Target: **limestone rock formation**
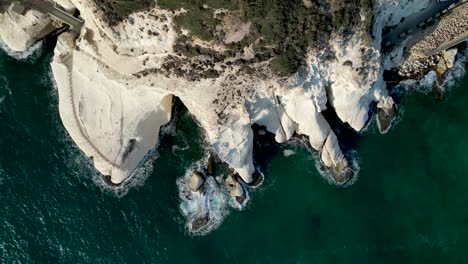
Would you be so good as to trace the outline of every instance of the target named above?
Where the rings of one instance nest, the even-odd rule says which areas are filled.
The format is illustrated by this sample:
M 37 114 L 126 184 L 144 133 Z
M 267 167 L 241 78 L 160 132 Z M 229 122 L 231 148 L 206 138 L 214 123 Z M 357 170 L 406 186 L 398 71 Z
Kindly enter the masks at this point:
M 198 172 L 194 172 L 190 178 L 189 180 L 189 184 L 188 186 L 190 191 L 195 192 L 197 192 L 203 185 L 205 181 L 204 177 Z
M 50 17 L 35 10 L 27 9 L 17 2 L 14 1 L 3 4 L 0 1 L 0 40 L 4 42 L 9 49 L 16 52 L 21 52 L 25 51 L 33 45 L 37 41 L 43 38 L 56 29 L 51 18 Z
M 340 146 L 340 133 L 324 113 L 329 110 L 335 113 L 339 122 L 358 133 L 365 131 L 376 111 L 379 129 L 383 133 L 387 132 L 396 114 L 395 103 L 388 93 L 383 77 L 384 71 L 404 64 L 403 42 L 385 56 L 381 51 L 382 32 L 385 27 L 394 27 L 407 16 L 422 10 L 429 0 L 323 1 L 323 7 L 315 0 L 289 1 L 286 5 L 279 1 L 262 6 L 249 5 L 250 1 L 231 1 L 244 6 L 220 6 L 216 0 L 202 6 L 192 5 L 185 0 L 174 2 L 175 8 L 162 0 L 131 11 L 124 9 L 118 10 L 119 1 L 95 0 L 54 0 L 71 15 L 79 13 L 84 22 L 81 32 L 66 32 L 59 36 L 51 65 L 59 96 L 59 109 L 63 124 L 78 147 L 93 160 L 95 167 L 113 184 L 120 184 L 130 177 L 159 144 L 159 129 L 171 120 L 173 99 L 177 97 L 184 104 L 200 125 L 215 155 L 232 169 L 233 173 L 226 180 L 230 195 L 241 205 L 245 204 L 256 173 L 253 158 L 254 124 L 263 126 L 274 135 L 277 143 L 284 143 L 296 135 L 306 136 L 311 148 L 317 151 L 320 162 L 329 172 L 331 183 L 345 187 L 357 173 L 348 155 Z M 39 14 L 33 10 L 21 10 L 10 5 L 0 5 L 0 39 L 13 50 L 23 51 L 55 29 L 56 25 L 49 16 Z M 210 214 L 226 204 L 213 198 L 223 192 L 213 178 L 194 173 L 184 179 L 183 188 L 190 191 L 183 212 L 193 230 L 204 230 L 218 226 L 222 218 Z M 449 51 L 425 63 L 444 71 L 452 65 L 456 51 Z M 268 14 L 279 15 L 291 24 L 278 26 L 276 18 L 255 19 L 263 15 L 262 9 L 277 8 Z M 417 62 L 401 68 L 404 73 L 418 67 Z

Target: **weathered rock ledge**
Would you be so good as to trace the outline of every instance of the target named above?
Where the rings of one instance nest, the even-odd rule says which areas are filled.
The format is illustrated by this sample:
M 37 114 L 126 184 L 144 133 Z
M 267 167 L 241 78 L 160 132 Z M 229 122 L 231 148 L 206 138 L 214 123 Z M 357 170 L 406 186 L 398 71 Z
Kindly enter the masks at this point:
M 59 109 L 63 124 L 74 141 L 87 156 L 92 157 L 95 166 L 106 178 L 109 183 L 117 185 L 129 178 L 159 143 L 159 128 L 170 121 L 172 110 L 173 96 L 178 97 L 193 115 L 205 132 L 207 142 L 212 145 L 214 154 L 234 171 L 223 183 L 240 208 L 248 201 L 248 191 L 256 181 L 254 175 L 259 175 L 253 163 L 253 124 L 260 125 L 273 134 L 278 143 L 286 142 L 296 134 L 306 136 L 311 148 L 319 153 L 320 162 L 327 168 L 334 184 L 342 187 L 352 180 L 355 171 L 340 145 L 340 135 L 323 114 L 327 107 L 332 107 L 338 119 L 359 133 L 366 129 L 376 111 L 379 128 L 384 134 L 389 129 L 396 114 L 395 102 L 388 94 L 383 78 L 385 56 L 380 53 L 381 25 L 390 20 L 393 1 L 379 1 L 375 11 L 374 40 L 370 41 L 362 25 L 351 32 L 337 30 L 331 34 L 327 48 L 308 47 L 304 63 L 296 73 L 286 76 L 277 75 L 271 68 L 272 54 L 247 45 L 238 52 L 227 52 L 226 44 L 205 40 L 189 35 L 187 30 L 176 27 L 174 21 L 184 10 L 173 11 L 155 7 L 149 10 L 131 14 L 128 18 L 112 26 L 108 24 L 103 12 L 92 0 L 61 0 L 56 2 L 71 12 L 76 8 L 85 22 L 79 35 L 67 32 L 59 36 L 51 66 L 59 93 Z M 3 7 L 0 12 L 0 38 L 14 50 L 24 50 L 52 29 L 62 25 L 47 15 L 38 15 L 32 10 L 13 14 L 12 7 Z M 193 201 L 204 201 L 220 192 L 221 184 L 208 173 L 192 172 L 182 184 Z M 190 224 L 196 230 L 205 229 L 213 220 L 209 207 L 201 206 Z M 246 24 L 228 38 L 230 44 L 240 42 L 248 33 Z M 433 63 L 449 69 L 455 55 L 450 51 L 437 60 Z M 414 3 L 405 0 L 405 6 L 410 9 Z

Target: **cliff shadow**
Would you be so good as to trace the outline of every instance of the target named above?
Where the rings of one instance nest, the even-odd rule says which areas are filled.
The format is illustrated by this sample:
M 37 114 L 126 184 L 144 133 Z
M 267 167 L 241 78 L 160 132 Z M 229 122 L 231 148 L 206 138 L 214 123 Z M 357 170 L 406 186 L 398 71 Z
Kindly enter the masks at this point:
M 337 137 L 338 139 L 339 145 L 344 154 L 348 156 L 350 152 L 356 150 L 359 143 L 361 137 L 360 133 L 354 130 L 349 124 L 342 121 L 338 116 L 335 110 L 331 105 L 330 102 L 327 102 L 326 109 L 322 113 L 324 117 Z M 371 107 L 371 110 L 369 114 L 369 118 L 366 123 L 368 124 L 372 119 L 373 111 L 372 109 L 375 107 Z

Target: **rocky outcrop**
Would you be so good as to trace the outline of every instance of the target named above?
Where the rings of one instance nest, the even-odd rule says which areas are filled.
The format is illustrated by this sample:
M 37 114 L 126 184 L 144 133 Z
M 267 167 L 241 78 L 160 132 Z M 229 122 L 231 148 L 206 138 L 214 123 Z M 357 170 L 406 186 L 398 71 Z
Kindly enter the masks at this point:
M 205 178 L 201 173 L 197 172 L 193 172 L 192 176 L 190 177 L 188 187 L 191 192 L 196 192 L 200 190 L 200 189 L 203 185 L 205 181 Z
M 56 26 L 54 26 L 53 21 L 49 16 L 34 10 L 28 9 L 15 2 L 12 2 L 8 5 L 2 5 L 0 2 L 0 40 L 5 43 L 8 48 L 15 52 L 23 52 L 30 48 L 34 43 L 46 36 L 56 29 Z
M 377 113 L 377 123 L 379 130 L 382 134 L 385 134 L 391 127 L 392 123 L 394 120 L 396 116 L 396 107 L 392 98 L 390 97 L 385 97 L 385 98 L 379 101 L 377 105 L 378 110 Z
M 232 174 L 226 178 L 225 182 L 229 190 L 231 197 L 235 199 L 237 203 L 241 206 L 243 206 L 247 198 L 244 188 L 238 180 L 236 180 L 236 175 Z
M 109 25 L 103 11 L 91 0 L 57 0 L 67 11 L 78 9 L 85 22 L 78 36 L 66 32 L 59 37 L 51 66 L 58 90 L 60 116 L 71 137 L 86 155 L 92 157 L 95 167 L 114 184 L 120 184 L 132 175 L 159 142 L 159 128 L 170 121 L 174 95 L 179 98 L 204 130 L 207 142 L 213 146 L 213 152 L 234 171 L 225 181 L 229 194 L 241 209 L 248 199 L 248 191 L 256 183 L 253 156 L 253 125 L 257 123 L 273 134 L 278 143 L 286 142 L 296 134 L 306 136 L 310 147 L 317 151 L 321 164 L 328 169 L 330 180 L 338 186 L 346 186 L 356 173 L 348 156 L 340 147 L 340 133 L 323 114 L 327 107 L 332 107 L 340 122 L 359 132 L 364 131 L 372 119 L 373 105 L 377 106 L 377 122 L 382 133 L 387 132 L 397 112 L 394 101 L 388 94 L 383 79 L 384 59 L 379 49 L 383 26 L 392 26 L 422 2 L 381 0 L 376 6 L 375 40 L 359 25 L 352 31 L 337 29 L 332 33 L 327 47 L 310 46 L 302 51 L 306 56 L 298 71 L 287 76 L 278 75 L 271 67 L 273 51 L 257 49 L 252 44 L 232 51 L 225 44 L 242 45 L 242 40 L 251 36 L 252 24 L 244 23 L 230 31 L 228 24 L 222 24 L 222 42 L 206 41 L 190 34 L 187 29 L 175 27 L 176 18 L 187 10 L 168 10 L 157 8 L 131 14 L 127 18 Z M 187 217 L 189 229 L 202 232 L 218 225 L 226 213 L 221 210 L 227 203 L 222 197 L 223 190 L 215 180 L 213 171 L 208 170 L 207 176 L 191 171 L 180 184 L 183 202 L 182 214 Z M 24 50 L 46 31 L 36 25 L 50 24 L 49 19 L 36 17 L 31 12 L 20 15 L 10 15 L 11 11 L 4 11 L 0 16 L 0 37 L 15 50 Z M 435 64 L 441 69 L 448 68 L 455 55 L 451 51 Z M 303 0 L 304 8 L 313 8 L 313 2 Z M 399 3 L 410 10 L 400 10 Z M 226 22 L 236 22 L 237 16 Z M 361 21 L 370 21 L 365 16 Z
M 439 76 L 441 76 L 448 70 L 453 68 L 458 50 L 457 48 L 453 48 L 448 50 L 441 53 L 441 57 L 437 65 L 437 69 L 436 70 Z
M 381 99 L 375 96 L 377 90 L 383 88 L 372 86 L 378 76 L 379 54 L 372 48 L 363 43 L 359 32 L 345 39 L 336 34 L 329 51 L 310 50 L 306 67 L 297 74 L 287 78 L 275 76 L 269 69 L 269 64 L 261 61 L 251 64 L 256 73 L 250 74 L 243 71 L 242 66 L 231 62 L 240 58 L 255 58 L 256 54 L 251 49 L 249 56 L 243 54 L 226 57 L 214 55 L 223 48 L 197 39 L 191 40 L 213 56 L 218 56 L 219 61 L 212 65 L 208 57 L 186 58 L 175 50 L 177 35 L 172 23 L 175 13 L 156 8 L 131 15 L 126 20 L 112 27 L 104 22 L 103 14 L 91 0 L 59 2 L 69 9 L 73 9 L 72 4 L 80 11 L 85 23 L 80 36 L 75 40 L 69 35 L 62 35 L 59 39 L 52 65 L 60 95 L 60 112 L 65 126 L 76 143 L 88 156 L 92 156 L 97 169 L 105 175 L 109 175 L 113 183 L 119 183 L 128 177 L 158 141 L 158 128 L 169 121 L 172 95 L 179 97 L 205 130 L 209 142 L 220 159 L 230 165 L 247 184 L 253 181 L 254 167 L 252 157 L 253 132 L 250 126 L 255 123 L 266 126 L 267 130 L 275 134 L 276 140 L 281 143 L 287 141 L 296 133 L 308 136 L 310 145 L 320 153 L 324 163 L 330 170 L 349 170 L 336 136 L 321 113 L 326 107 L 327 101 L 334 107 L 340 119 L 358 131 L 363 130 L 369 119 L 370 102 Z M 199 77 L 193 79 L 188 77 L 194 69 L 193 64 L 217 73 L 217 79 Z M 171 63 L 178 65 L 178 70 L 174 71 Z
M 151 88 L 152 87 L 134 85 L 108 68 L 88 54 L 76 50 L 72 36 L 67 33 L 60 36 L 51 65 L 59 93 L 59 109 L 63 124 L 73 139 L 85 154 L 93 158 L 94 165 L 104 175 L 110 175 L 112 183 L 118 184 L 125 180 L 139 165 L 158 142 L 159 134 L 159 127 L 169 122 L 172 108 L 172 97 L 168 92 Z

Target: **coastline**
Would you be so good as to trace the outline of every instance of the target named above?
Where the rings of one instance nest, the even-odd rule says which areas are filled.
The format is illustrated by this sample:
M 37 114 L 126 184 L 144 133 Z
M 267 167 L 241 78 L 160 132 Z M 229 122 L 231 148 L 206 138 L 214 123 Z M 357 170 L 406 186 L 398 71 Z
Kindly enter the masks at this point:
M 434 253 L 432 264 L 440 261 L 456 262 L 464 259 L 464 246 L 468 242 L 464 232 L 466 225 L 460 222 L 467 215 L 465 210 L 460 210 L 466 202 L 466 141 L 464 134 L 467 117 L 464 108 L 467 96 L 466 77 L 455 86 L 447 89 L 447 96 L 442 103 L 416 91 L 410 91 L 401 104 L 400 121 L 383 137 L 371 123 L 359 144 L 360 178 L 351 188 L 339 189 L 329 186 L 317 172 L 311 154 L 303 148 L 286 145 L 296 153 L 288 158 L 282 156 L 283 146 L 266 161 L 264 185 L 252 194 L 251 201 L 243 213 L 232 210 L 220 227 L 206 236 L 192 237 L 185 229 L 185 219 L 178 209 L 179 201 L 175 179 L 183 176 L 188 165 L 202 157 L 203 133 L 186 110 L 177 115 L 179 119 L 167 137 L 159 142 L 160 157 L 152 161 L 154 169 L 124 196 L 116 195 L 95 181 L 97 174 L 67 135 L 59 119 L 56 93 L 46 77 L 51 48 L 47 47 L 46 59 L 34 63 L 18 62 L 4 56 L 4 72 L 12 92 L 1 105 L 2 137 L 10 139 L 1 146 L 5 153 L 0 162 L 0 187 L 5 195 L 0 200 L 8 209 L 0 218 L 5 229 L 0 255 L 6 261 L 55 260 L 61 264 L 78 259 L 91 262 L 122 261 L 176 262 L 199 261 L 202 257 L 206 263 L 249 263 L 254 259 L 263 262 L 285 263 L 300 258 L 302 262 L 326 263 L 338 258 L 355 264 L 364 258 L 375 263 L 390 259 L 400 262 L 425 260 Z M 26 81 L 14 68 L 17 63 L 31 75 Z M 252 251 L 252 243 L 245 243 L 246 233 L 257 249 Z M 35 241 L 34 247 L 25 246 L 27 241 Z
M 323 113 L 327 107 L 333 108 L 340 123 L 345 123 L 358 134 L 365 131 L 373 118 L 373 104 L 388 116 L 388 124 L 377 123 L 382 133 L 387 133 L 396 114 L 393 98 L 389 96 L 383 78 L 384 65 L 378 45 L 367 45 L 359 32 L 345 38 L 335 33 L 330 42 L 330 50 L 336 55 L 334 59 L 323 59 L 326 51 L 309 49 L 306 68 L 287 78 L 280 78 L 272 75 L 266 80 L 254 75 L 240 74 L 240 67 L 236 65 L 223 69 L 235 56 L 212 66 L 221 73 L 215 78 L 193 75 L 184 63 L 185 57 L 173 51 L 177 33 L 172 24 L 174 18 L 177 14 L 156 8 L 149 11 L 132 14 L 129 19 L 112 28 L 102 21 L 103 14 L 92 12 L 96 7 L 92 0 L 81 1 L 70 1 L 79 9 L 86 23 L 79 36 L 68 33 L 60 34 L 51 66 L 59 93 L 59 109 L 63 124 L 74 141 L 86 155 L 92 159 L 95 166 L 112 185 L 118 185 L 130 177 L 159 142 L 159 128 L 171 121 L 173 96 L 178 97 L 194 116 L 206 133 L 207 142 L 211 144 L 216 155 L 233 169 L 231 198 L 238 198 L 241 191 L 254 180 L 253 175 L 256 171 L 253 156 L 254 133 L 251 126 L 255 124 L 264 126 L 265 130 L 274 134 L 276 142 L 281 143 L 288 141 L 296 134 L 307 136 L 310 146 L 318 152 L 319 162 L 328 173 L 328 178 L 336 185 L 348 186 L 350 182 L 355 182 L 356 166 L 341 142 L 339 129 Z M 176 64 L 186 76 L 166 69 L 168 61 Z M 155 30 L 158 34 L 136 29 L 150 20 L 150 28 Z M 215 50 L 221 47 L 195 39 L 201 46 Z M 270 75 L 265 68 L 265 63 L 259 63 L 254 66 Z M 241 202 L 234 207 L 245 208 L 245 203 Z M 150 19 L 151 15 L 164 18 Z

